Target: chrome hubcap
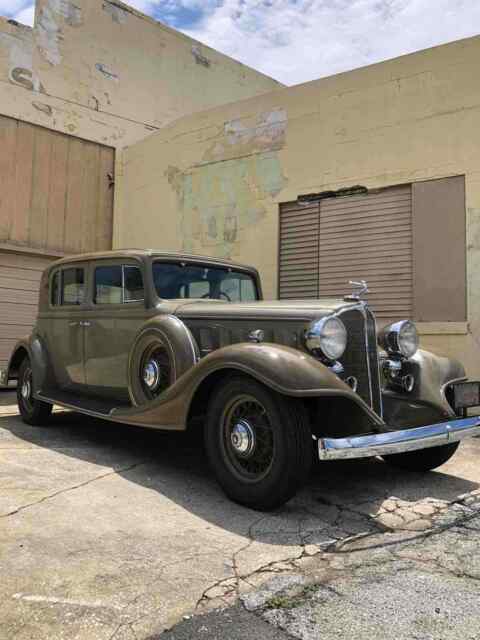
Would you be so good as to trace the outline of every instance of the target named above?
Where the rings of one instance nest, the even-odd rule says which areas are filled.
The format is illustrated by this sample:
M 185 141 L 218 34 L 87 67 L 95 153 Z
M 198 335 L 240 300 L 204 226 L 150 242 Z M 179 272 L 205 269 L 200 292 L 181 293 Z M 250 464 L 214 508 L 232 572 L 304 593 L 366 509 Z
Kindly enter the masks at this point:
M 255 448 L 255 435 L 254 431 L 246 419 L 242 419 L 235 424 L 231 432 L 231 441 L 233 448 L 237 455 L 244 457 L 249 457 Z
M 158 386 L 160 379 L 160 368 L 156 360 L 149 360 L 144 368 L 143 375 L 143 380 L 146 385 L 150 390 L 154 390 Z
M 23 382 L 21 389 L 21 392 L 22 396 L 25 400 L 29 400 L 31 393 L 31 386 L 30 379 L 26 378 Z

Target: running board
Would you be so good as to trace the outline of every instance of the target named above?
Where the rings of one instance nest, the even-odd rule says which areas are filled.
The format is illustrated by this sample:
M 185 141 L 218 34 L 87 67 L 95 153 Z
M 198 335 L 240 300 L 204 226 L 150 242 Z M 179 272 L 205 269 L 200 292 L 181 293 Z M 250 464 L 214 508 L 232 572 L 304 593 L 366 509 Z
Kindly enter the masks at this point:
M 130 408 L 131 404 L 110 400 L 105 400 L 90 396 L 70 393 L 58 390 L 47 390 L 38 392 L 35 397 L 42 401 L 57 405 L 95 417 L 106 419 L 112 419 L 110 414 L 115 409 L 123 409 Z

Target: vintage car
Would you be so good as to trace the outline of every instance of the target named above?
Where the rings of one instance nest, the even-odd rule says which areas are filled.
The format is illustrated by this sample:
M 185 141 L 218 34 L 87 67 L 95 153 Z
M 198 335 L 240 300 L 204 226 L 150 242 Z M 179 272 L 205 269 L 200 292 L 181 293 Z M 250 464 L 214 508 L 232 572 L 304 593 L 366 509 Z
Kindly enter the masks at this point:
M 54 404 L 106 420 L 164 430 L 204 429 L 205 450 L 214 473 L 225 493 L 235 501 L 262 510 L 274 508 L 289 500 L 304 482 L 315 459 L 320 461 L 379 456 L 387 463 L 408 471 L 429 471 L 451 458 L 462 438 L 480 434 L 480 419 L 467 416 L 467 408 L 479 405 L 480 383 L 467 381 L 463 367 L 455 361 L 419 349 L 416 328 L 408 319 L 394 322 L 377 333 L 375 317 L 358 292 L 341 299 L 263 301 L 260 277 L 254 268 L 216 259 L 144 250 L 127 250 L 84 255 L 57 261 L 46 270 L 41 280 L 38 319 L 32 334 L 17 344 L 1 382 L 17 379 L 18 406 L 23 420 L 32 426 L 47 423 Z

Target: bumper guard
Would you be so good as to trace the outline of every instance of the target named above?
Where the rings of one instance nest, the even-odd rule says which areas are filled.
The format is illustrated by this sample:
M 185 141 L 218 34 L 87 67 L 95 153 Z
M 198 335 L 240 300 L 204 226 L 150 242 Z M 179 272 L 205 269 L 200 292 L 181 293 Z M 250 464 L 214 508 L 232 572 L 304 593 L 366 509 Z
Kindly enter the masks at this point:
M 362 436 L 354 436 L 346 438 L 318 438 L 319 460 L 328 460 L 349 459 L 378 456 L 399 453 L 443 445 L 459 441 L 467 437 L 480 436 L 480 415 L 431 425 Z

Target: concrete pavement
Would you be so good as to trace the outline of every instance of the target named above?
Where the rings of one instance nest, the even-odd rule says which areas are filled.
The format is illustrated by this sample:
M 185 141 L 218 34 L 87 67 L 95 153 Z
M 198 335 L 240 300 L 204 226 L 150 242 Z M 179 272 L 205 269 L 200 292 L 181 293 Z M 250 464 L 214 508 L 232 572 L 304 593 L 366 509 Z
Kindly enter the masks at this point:
M 423 475 L 398 473 L 377 460 L 324 464 L 315 471 L 307 487 L 290 503 L 275 513 L 261 514 L 233 504 L 225 498 L 210 475 L 199 440 L 182 434 L 167 434 L 116 425 L 65 412 L 55 413 L 49 428 L 26 427 L 17 416 L 13 393 L 3 392 L 0 401 L 0 639 L 138 639 L 156 635 L 188 616 L 235 604 L 241 598 L 252 613 L 241 610 L 237 617 L 281 627 L 301 638 L 310 638 L 294 617 L 304 607 L 314 607 L 308 614 L 331 629 L 344 607 L 327 600 L 333 593 L 317 586 L 335 582 L 332 588 L 354 603 L 373 564 L 396 568 L 407 562 L 420 571 L 425 544 L 449 535 L 444 549 L 464 547 L 464 563 L 469 565 L 469 553 L 478 555 L 476 520 L 469 527 L 457 524 L 475 511 L 480 487 L 480 439 L 464 443 L 454 458 L 438 472 Z M 405 604 L 418 598 L 419 582 L 403 583 L 399 577 L 389 592 Z M 443 570 L 450 581 L 457 579 L 434 558 L 441 579 L 427 584 L 431 593 L 445 583 Z M 398 548 L 399 552 L 418 556 L 384 559 L 384 542 L 388 539 L 387 549 Z M 367 614 L 373 616 L 381 594 L 380 586 L 367 602 Z M 193 625 L 207 617 L 183 621 L 182 625 Z M 222 616 L 238 615 L 233 609 Z

